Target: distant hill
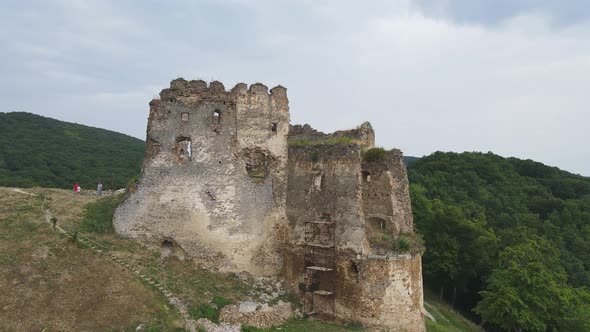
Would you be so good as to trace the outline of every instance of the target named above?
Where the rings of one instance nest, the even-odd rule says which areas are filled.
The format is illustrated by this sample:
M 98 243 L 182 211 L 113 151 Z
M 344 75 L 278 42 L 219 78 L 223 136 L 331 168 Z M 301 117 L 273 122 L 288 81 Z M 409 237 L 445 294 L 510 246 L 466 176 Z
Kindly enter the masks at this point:
M 535 161 L 501 157 L 492 153 L 451 153 L 437 152 L 410 163 L 408 170 L 415 226 L 424 238 L 426 246 L 423 262 L 424 283 L 467 315 L 476 320 L 483 319 L 487 324 L 505 330 L 590 331 L 590 214 L 590 178 L 577 175 Z
M 420 159 L 420 157 L 408 156 L 404 156 L 403 159 L 404 164 L 407 166 L 415 161 Z
M 57 120 L 25 112 L 12 112 L 8 113 L 0 113 L 0 186 L 27 187 L 39 186 L 44 187 L 71 188 L 76 181 L 85 189 L 95 189 L 100 176 L 106 189 L 125 187 L 130 178 L 139 174 L 145 148 L 144 141 L 120 133 Z

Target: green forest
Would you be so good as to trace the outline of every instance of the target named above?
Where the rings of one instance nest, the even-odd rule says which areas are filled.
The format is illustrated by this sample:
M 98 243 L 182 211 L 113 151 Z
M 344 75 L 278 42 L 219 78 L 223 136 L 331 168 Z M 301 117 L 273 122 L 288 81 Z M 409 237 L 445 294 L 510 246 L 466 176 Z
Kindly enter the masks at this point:
M 590 192 L 590 179 L 532 161 L 501 157 L 491 153 L 449 153 L 437 152 L 429 156 L 409 162 L 408 170 L 415 225 L 425 240 L 426 251 L 423 257 L 423 270 L 425 285 L 474 320 L 483 323 L 487 330 L 532 331 L 590 331 Z
M 146 143 L 138 139 L 111 131 L 60 121 L 29 113 L 18 112 L 0 113 L 0 186 L 19 187 L 41 187 L 72 188 L 77 181 L 83 189 L 95 189 L 100 177 L 106 189 L 116 189 L 125 187 L 130 178 L 139 174 Z

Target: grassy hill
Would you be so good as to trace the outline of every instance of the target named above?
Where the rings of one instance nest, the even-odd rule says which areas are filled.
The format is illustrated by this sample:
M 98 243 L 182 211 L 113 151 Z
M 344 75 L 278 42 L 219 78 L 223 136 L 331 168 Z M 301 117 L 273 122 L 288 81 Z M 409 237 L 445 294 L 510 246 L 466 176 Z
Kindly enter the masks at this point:
M 205 318 L 217 322 L 222 306 L 245 300 L 262 301 L 270 296 L 275 304 L 277 300 L 289 301 L 299 306 L 295 296 L 291 294 L 274 295 L 270 290 L 275 281 L 251 277 L 247 274 L 215 273 L 202 268 L 189 259 L 183 260 L 173 257 L 164 258 L 159 251 L 135 241 L 121 238 L 114 233 L 111 222 L 114 209 L 122 196 L 108 195 L 100 197 L 93 195 L 82 195 L 75 201 L 69 190 L 37 188 L 24 190 L 0 187 L 0 295 L 0 331 L 186 331 L 184 318 L 167 299 L 168 291 L 185 304 L 191 319 Z M 243 331 L 278 331 L 341 332 L 365 330 L 357 323 L 339 324 L 304 318 L 292 318 L 281 326 L 269 329 L 260 329 L 244 326 Z M 57 230 L 52 227 L 50 215 L 57 219 Z
M 467 319 L 447 304 L 441 301 L 433 294 L 429 291 L 425 289 L 424 300 L 424 307 L 433 317 L 435 321 L 425 317 L 426 328 L 427 332 L 483 332 L 483 330 L 472 322 Z
M 533 161 L 502 157 L 491 153 L 448 153 L 438 152 L 410 163 L 408 169 L 415 225 L 424 238 L 427 249 L 422 259 L 425 284 L 459 309 L 476 319 L 484 319 L 487 323 L 503 329 L 585 331 L 590 331 L 590 212 L 590 179 Z
M 115 188 L 125 187 L 130 178 L 139 174 L 145 146 L 143 141 L 120 133 L 57 120 L 29 113 L 19 112 L 0 113 L 0 186 L 19 187 L 39 187 L 71 188 L 76 181 L 85 189 L 92 189 L 96 187 L 99 177 L 101 177 L 106 189 L 110 189 L 112 183 Z

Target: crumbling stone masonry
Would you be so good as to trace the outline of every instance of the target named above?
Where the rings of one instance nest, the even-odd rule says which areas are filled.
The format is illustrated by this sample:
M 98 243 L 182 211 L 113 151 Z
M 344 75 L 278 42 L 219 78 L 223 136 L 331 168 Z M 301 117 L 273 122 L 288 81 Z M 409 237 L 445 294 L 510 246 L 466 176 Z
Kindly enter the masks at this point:
M 259 276 L 283 277 L 302 297 L 308 314 L 326 315 L 398 331 L 425 331 L 422 311 L 423 301 L 420 251 L 409 247 L 407 240 L 414 232 L 406 172 L 400 150 L 385 151 L 378 160 L 366 161 L 362 153 L 374 147 L 374 132 L 368 122 L 355 129 L 326 134 L 317 131 L 308 126 L 290 126 L 286 89 L 280 86 L 270 89 L 260 83 L 248 87 L 242 82 L 227 92 L 221 82 L 188 81 L 178 79 L 160 93 L 160 100 L 151 100 L 147 134 L 147 149 L 137 190 L 130 193 L 116 211 L 114 221 L 116 231 L 123 236 L 139 239 L 162 248 L 164 254 L 191 257 L 210 267 L 225 271 L 246 271 Z M 394 245 L 404 237 L 405 247 Z

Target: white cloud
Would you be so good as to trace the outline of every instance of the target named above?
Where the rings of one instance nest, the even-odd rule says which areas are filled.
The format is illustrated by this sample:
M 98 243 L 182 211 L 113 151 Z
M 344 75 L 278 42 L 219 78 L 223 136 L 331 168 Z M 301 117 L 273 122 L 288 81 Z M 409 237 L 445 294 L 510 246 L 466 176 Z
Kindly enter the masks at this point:
M 38 6 L 15 5 L 0 14 L 0 40 L 7 45 L 0 55 L 5 80 L 0 87 L 6 110 L 20 109 L 120 131 L 144 138 L 148 101 L 174 77 L 183 76 L 188 79 L 220 79 L 228 88 L 239 82 L 262 82 L 268 85 L 284 84 L 288 89 L 293 122 L 308 122 L 319 129 L 332 130 L 355 126 L 366 120 L 371 121 L 377 132 L 378 145 L 402 148 L 407 155 L 422 155 L 438 150 L 490 150 L 503 155 L 531 158 L 590 176 L 590 152 L 584 147 L 590 139 L 587 87 L 590 80 L 590 22 L 580 19 L 556 28 L 546 11 L 530 9 L 503 16 L 492 25 L 432 15 L 411 1 L 374 1 L 369 3 L 352 1 L 170 1 L 164 9 L 160 3 L 144 2 L 80 1 L 41 2 Z

